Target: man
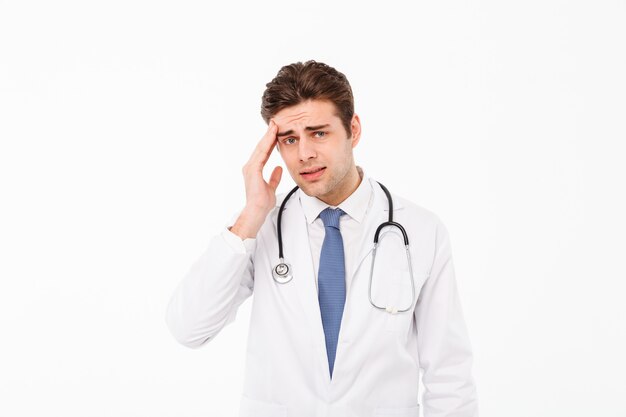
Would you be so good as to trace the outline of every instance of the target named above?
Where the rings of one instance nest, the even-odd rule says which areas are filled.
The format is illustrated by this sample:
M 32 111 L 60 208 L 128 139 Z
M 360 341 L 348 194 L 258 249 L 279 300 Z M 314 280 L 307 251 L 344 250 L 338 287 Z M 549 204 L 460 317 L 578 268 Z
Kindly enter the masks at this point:
M 472 354 L 456 286 L 450 243 L 446 228 L 435 214 L 387 191 L 355 164 L 352 149 L 359 143 L 362 124 L 355 113 L 351 88 L 344 74 L 322 63 L 310 61 L 284 66 L 263 92 L 261 115 L 269 126 L 243 170 L 247 203 L 232 226 L 221 231 L 179 284 L 167 308 L 166 321 L 176 340 L 194 349 L 213 339 L 223 327 L 234 320 L 239 305 L 254 292 L 247 354 L 245 384 L 240 406 L 240 416 L 384 416 L 419 417 L 418 391 L 420 368 L 426 390 L 421 400 L 425 417 L 477 417 L 476 387 L 471 373 Z M 261 172 L 275 146 L 299 189 L 292 194 L 275 196 L 283 168 L 275 167 L 267 183 Z M 404 226 L 404 233 L 395 225 L 378 226 L 390 220 Z M 408 251 L 403 233 L 409 241 Z M 374 251 L 375 236 L 379 244 Z

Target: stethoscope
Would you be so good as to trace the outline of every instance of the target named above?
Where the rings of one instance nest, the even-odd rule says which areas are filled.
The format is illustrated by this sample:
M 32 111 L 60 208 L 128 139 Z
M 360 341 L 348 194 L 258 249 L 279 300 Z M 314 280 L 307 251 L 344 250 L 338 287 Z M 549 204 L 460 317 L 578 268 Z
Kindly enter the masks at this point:
M 377 229 L 374 238 L 374 246 L 372 252 L 372 261 L 369 282 L 368 294 L 371 305 L 380 310 L 384 310 L 392 314 L 402 313 L 408 311 L 412 306 L 415 299 L 415 287 L 407 233 L 402 225 L 393 221 L 393 203 L 391 195 L 385 186 L 377 181 L 385 193 L 388 200 L 389 214 L 388 221 L 380 224 Z M 379 306 L 373 301 L 371 292 L 376 253 L 380 231 L 387 226 L 394 226 L 400 229 L 403 236 L 408 264 L 409 272 L 409 278 L 411 282 L 412 294 L 411 302 L 405 309 L 398 309 L 394 306 Z M 280 262 L 272 269 L 273 278 L 277 283 L 284 284 L 292 280 L 293 276 L 291 265 L 284 262 L 282 242 L 281 223 L 282 213 L 287 201 L 295 192 L 300 187 L 296 186 L 287 194 L 280 207 L 277 220 L 277 231 L 279 251 L 279 258 Z

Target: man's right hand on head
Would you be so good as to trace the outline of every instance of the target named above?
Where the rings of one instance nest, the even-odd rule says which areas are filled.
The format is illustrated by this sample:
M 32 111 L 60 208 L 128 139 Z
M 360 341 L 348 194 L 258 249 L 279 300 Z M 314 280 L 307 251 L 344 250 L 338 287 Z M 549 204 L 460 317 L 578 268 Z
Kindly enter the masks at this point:
M 277 125 L 270 119 L 267 131 L 258 143 L 249 160 L 241 169 L 244 177 L 246 196 L 246 206 L 235 223 L 229 230 L 244 239 L 255 237 L 269 212 L 276 206 L 276 190 L 282 175 L 282 167 L 276 165 L 267 183 L 263 177 L 263 169 L 277 143 Z

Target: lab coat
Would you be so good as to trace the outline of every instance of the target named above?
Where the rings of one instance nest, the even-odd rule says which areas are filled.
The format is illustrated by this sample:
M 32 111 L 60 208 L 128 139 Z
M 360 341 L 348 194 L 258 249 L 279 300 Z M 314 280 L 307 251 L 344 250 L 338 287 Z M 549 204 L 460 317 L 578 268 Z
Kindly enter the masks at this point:
M 399 229 L 392 227 L 384 228 L 379 239 L 372 286 L 372 299 L 376 304 L 404 308 L 410 305 L 409 312 L 394 314 L 376 309 L 370 304 L 368 294 L 374 234 L 379 224 L 388 220 L 388 204 L 385 194 L 374 179 L 366 177 L 374 192 L 372 204 L 365 217 L 362 237 L 351 276 L 347 276 L 348 288 L 340 330 L 332 379 L 330 375 L 306 222 L 298 191 L 288 200 L 282 217 L 284 260 L 292 265 L 294 278 L 286 284 L 279 284 L 272 277 L 272 268 L 279 262 L 276 226 L 278 209 L 286 194 L 277 195 L 276 207 L 270 212 L 255 239 L 232 241 L 220 234 L 212 238 L 208 247 L 176 288 L 167 308 L 166 322 L 176 340 L 187 347 L 198 348 L 215 338 L 222 328 L 234 320 L 240 305 L 253 294 L 243 391 L 240 404 L 240 417 L 357 417 L 371 416 L 420 417 L 419 390 L 420 369 L 425 390 L 421 403 L 424 417 L 478 417 L 476 390 L 472 373 L 472 352 L 457 289 L 449 237 L 446 228 L 434 213 L 393 194 L 393 219 L 405 227 L 409 240 L 416 299 L 411 300 L 411 284 L 405 247 Z

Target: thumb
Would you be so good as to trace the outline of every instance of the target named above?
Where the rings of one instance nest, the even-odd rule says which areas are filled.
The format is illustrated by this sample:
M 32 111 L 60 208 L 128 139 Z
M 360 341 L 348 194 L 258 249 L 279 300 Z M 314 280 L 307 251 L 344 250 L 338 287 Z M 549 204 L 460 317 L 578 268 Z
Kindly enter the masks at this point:
M 282 174 L 282 167 L 278 166 L 276 166 L 273 171 L 270 178 L 269 185 L 271 189 L 275 192 L 277 187 L 280 182 Z

